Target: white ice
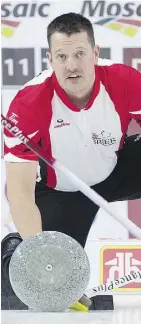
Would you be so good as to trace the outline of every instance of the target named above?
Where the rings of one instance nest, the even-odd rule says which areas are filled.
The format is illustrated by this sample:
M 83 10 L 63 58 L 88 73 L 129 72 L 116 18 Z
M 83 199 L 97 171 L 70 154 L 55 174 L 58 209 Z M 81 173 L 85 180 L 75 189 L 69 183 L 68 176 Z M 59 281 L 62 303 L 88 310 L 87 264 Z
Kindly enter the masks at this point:
M 141 324 L 141 307 L 139 308 L 135 308 L 117 309 L 113 311 L 94 311 L 86 313 L 81 312 L 51 313 L 33 313 L 26 311 L 2 311 L 1 316 L 1 324 Z

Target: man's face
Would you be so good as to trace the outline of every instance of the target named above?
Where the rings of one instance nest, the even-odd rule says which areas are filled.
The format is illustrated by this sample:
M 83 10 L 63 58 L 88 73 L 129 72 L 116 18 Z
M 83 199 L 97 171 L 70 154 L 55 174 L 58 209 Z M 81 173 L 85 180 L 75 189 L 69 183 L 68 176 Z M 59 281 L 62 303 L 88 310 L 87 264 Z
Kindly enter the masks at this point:
M 79 98 L 87 93 L 92 87 L 93 83 L 95 79 L 94 66 L 97 62 L 99 53 L 99 49 L 97 46 L 93 47 L 91 45 L 86 32 L 76 33 L 68 37 L 67 35 L 63 33 L 55 32 L 51 38 L 51 52 L 49 55 L 49 60 L 52 67 L 56 75 L 58 81 L 61 87 L 65 90 L 68 95 L 73 95 Z

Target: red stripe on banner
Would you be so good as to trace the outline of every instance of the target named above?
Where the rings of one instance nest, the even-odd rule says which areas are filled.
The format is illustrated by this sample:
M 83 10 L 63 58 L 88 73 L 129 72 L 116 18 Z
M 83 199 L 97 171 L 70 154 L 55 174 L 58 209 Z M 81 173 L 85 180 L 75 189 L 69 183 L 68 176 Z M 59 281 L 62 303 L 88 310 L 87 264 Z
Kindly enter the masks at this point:
M 5 20 L 2 19 L 1 22 L 2 24 L 10 26 L 15 27 L 19 26 L 20 22 L 13 21 Z
M 127 19 L 129 20 L 123 19 L 118 19 L 117 22 L 119 22 L 132 25 L 140 27 L 141 25 L 141 21 L 135 20 L 131 20 Z

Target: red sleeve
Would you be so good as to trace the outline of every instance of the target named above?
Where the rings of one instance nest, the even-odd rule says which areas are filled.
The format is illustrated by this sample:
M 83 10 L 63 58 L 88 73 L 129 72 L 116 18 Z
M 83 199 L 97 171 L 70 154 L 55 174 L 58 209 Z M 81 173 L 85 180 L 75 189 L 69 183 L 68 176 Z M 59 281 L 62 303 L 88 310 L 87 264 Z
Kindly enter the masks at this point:
M 39 127 L 36 121 L 32 111 L 32 107 L 27 106 L 21 101 L 16 96 L 14 100 L 12 102 L 9 109 L 7 116 L 22 132 L 22 133 L 30 138 L 35 142 L 33 143 L 38 143 L 40 140 L 40 134 Z M 5 129 L 4 132 L 4 157 L 5 161 L 14 162 L 23 162 L 38 161 L 38 156 L 28 148 L 22 143 L 21 143 L 20 139 L 11 135 L 9 131 Z
M 129 111 L 130 117 L 136 120 L 140 125 L 141 127 L 141 73 L 138 71 L 132 68 L 129 68 L 129 73 L 127 81 L 127 104 Z

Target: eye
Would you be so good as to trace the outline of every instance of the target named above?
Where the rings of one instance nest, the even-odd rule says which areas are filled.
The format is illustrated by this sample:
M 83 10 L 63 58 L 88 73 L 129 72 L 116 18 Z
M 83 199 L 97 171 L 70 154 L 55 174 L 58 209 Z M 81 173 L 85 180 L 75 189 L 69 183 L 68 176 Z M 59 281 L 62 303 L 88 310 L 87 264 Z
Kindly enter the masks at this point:
M 66 55 L 64 54 L 59 54 L 57 57 L 58 59 L 64 61 L 66 59 Z
M 85 52 L 84 51 L 80 51 L 76 53 L 76 57 L 79 58 L 83 57 L 85 54 Z

